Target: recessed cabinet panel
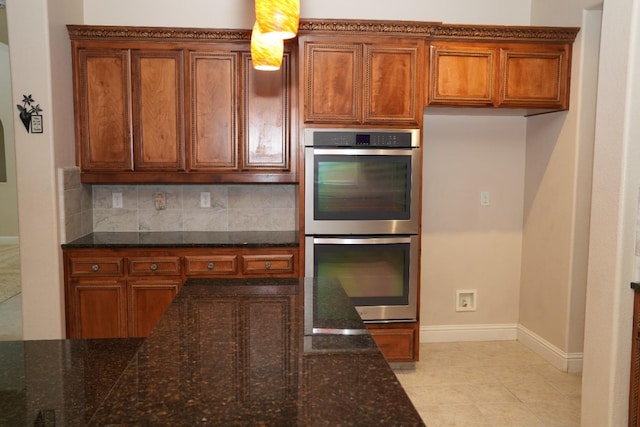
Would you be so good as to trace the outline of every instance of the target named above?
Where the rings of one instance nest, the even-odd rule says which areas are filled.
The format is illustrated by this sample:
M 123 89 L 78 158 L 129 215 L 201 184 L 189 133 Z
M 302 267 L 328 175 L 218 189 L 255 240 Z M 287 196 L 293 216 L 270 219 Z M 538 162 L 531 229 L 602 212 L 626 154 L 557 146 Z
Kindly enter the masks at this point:
M 128 49 L 101 50 L 80 49 L 77 56 L 77 66 L 75 102 L 83 120 L 75 123 L 78 142 L 78 156 L 82 171 L 129 171 L 133 170 L 131 131 L 130 100 L 130 58 Z
M 191 86 L 190 131 L 190 162 L 189 169 L 193 171 L 204 171 L 233 170 L 238 169 L 237 123 L 237 90 L 238 54 L 230 52 L 191 52 L 189 57 Z
M 126 324 L 126 310 L 125 287 L 124 282 L 117 280 L 81 280 L 72 282 L 71 286 L 72 310 L 72 318 L 67 320 L 71 322 L 70 338 L 103 338 L 107 337 L 118 338 L 127 336 Z
M 532 106 L 568 108 L 568 83 L 567 78 L 569 70 L 567 47 L 562 46 L 543 49 L 532 47 L 528 49 L 520 49 L 514 48 L 501 50 L 501 63 L 503 84 L 499 102 L 499 106 Z
M 305 109 L 305 122 L 312 123 L 356 123 L 361 120 L 360 93 L 362 89 L 361 72 L 362 45 L 358 44 L 338 43 L 333 44 L 306 42 L 304 51 Z
M 379 46 L 373 44 L 364 46 L 364 69 L 366 73 L 364 79 L 364 123 L 373 123 L 392 122 L 396 123 L 405 122 L 409 125 L 415 125 L 420 121 L 416 118 L 423 113 L 418 94 L 418 69 L 421 56 L 421 50 L 418 45 L 412 46 Z
M 149 334 L 160 318 L 166 309 L 171 303 L 176 295 L 181 284 L 181 280 L 148 280 L 128 281 L 129 337 L 145 337 Z
M 453 104 L 461 105 L 465 104 L 489 106 L 493 104 L 496 57 L 496 49 L 482 48 L 475 49 L 458 46 L 450 46 L 444 45 L 431 45 L 430 79 L 427 103 L 431 105 L 438 104 L 446 105 Z
M 290 54 L 285 52 L 280 70 L 266 72 L 253 69 L 250 53 L 246 52 L 243 56 L 244 74 L 243 121 L 243 169 L 270 169 L 285 170 L 289 168 L 290 122 L 289 110 L 291 101 L 290 84 Z M 250 118 L 260 118 L 254 121 Z
M 183 171 L 185 163 L 184 155 L 183 104 L 183 62 L 182 51 L 133 51 L 132 56 L 133 63 L 134 133 L 135 170 L 168 170 Z

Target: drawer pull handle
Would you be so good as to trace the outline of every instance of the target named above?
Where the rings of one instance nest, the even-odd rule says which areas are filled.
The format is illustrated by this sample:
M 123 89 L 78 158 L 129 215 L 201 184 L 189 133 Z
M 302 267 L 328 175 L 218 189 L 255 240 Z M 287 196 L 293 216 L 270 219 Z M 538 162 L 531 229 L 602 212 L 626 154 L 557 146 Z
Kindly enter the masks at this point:
M 213 270 L 214 268 L 214 264 L 215 263 L 211 262 L 207 265 L 208 270 Z
M 267 270 L 271 268 L 271 264 L 268 260 L 266 263 L 265 261 L 265 269 L 267 269 Z
M 98 272 L 99 270 L 99 266 L 98 264 L 94 264 L 92 267 L 92 269 L 94 272 Z
M 157 268 L 157 264 L 154 263 L 150 265 L 150 268 L 152 271 L 156 271 L 158 267 Z

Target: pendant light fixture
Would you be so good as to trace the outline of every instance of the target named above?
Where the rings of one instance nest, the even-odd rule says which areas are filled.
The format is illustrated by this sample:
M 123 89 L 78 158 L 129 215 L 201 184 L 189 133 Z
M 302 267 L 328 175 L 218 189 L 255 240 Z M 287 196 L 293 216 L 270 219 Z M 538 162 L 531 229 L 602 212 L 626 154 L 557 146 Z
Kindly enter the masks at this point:
M 265 36 L 286 39 L 294 38 L 297 34 L 299 21 L 300 9 L 300 0 L 255 0 L 255 7 L 256 19 L 261 31 Z
M 253 27 L 251 38 L 251 55 L 253 67 L 258 70 L 273 71 L 280 69 L 283 57 L 284 41 L 280 38 L 270 36 L 266 36 L 261 32 L 257 20 Z

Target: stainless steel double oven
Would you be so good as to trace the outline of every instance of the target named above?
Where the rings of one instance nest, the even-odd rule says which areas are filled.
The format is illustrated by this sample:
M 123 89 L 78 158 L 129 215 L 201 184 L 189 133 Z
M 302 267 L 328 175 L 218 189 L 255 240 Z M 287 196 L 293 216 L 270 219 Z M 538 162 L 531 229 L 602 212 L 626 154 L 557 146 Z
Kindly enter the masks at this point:
M 401 322 L 417 320 L 419 246 L 420 184 L 421 175 L 420 132 L 416 129 L 389 130 L 373 129 L 305 129 L 305 271 L 307 276 L 338 278 L 363 319 L 368 322 Z

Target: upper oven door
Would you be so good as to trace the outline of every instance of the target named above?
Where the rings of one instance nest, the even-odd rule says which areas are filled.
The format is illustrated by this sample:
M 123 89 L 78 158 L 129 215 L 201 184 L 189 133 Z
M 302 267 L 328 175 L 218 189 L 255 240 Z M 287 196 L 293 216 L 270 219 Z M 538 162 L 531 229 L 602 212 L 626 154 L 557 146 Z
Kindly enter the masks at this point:
M 305 235 L 338 234 L 417 234 L 419 229 L 420 201 L 420 161 L 419 148 L 392 149 L 354 148 L 323 148 L 305 147 Z

